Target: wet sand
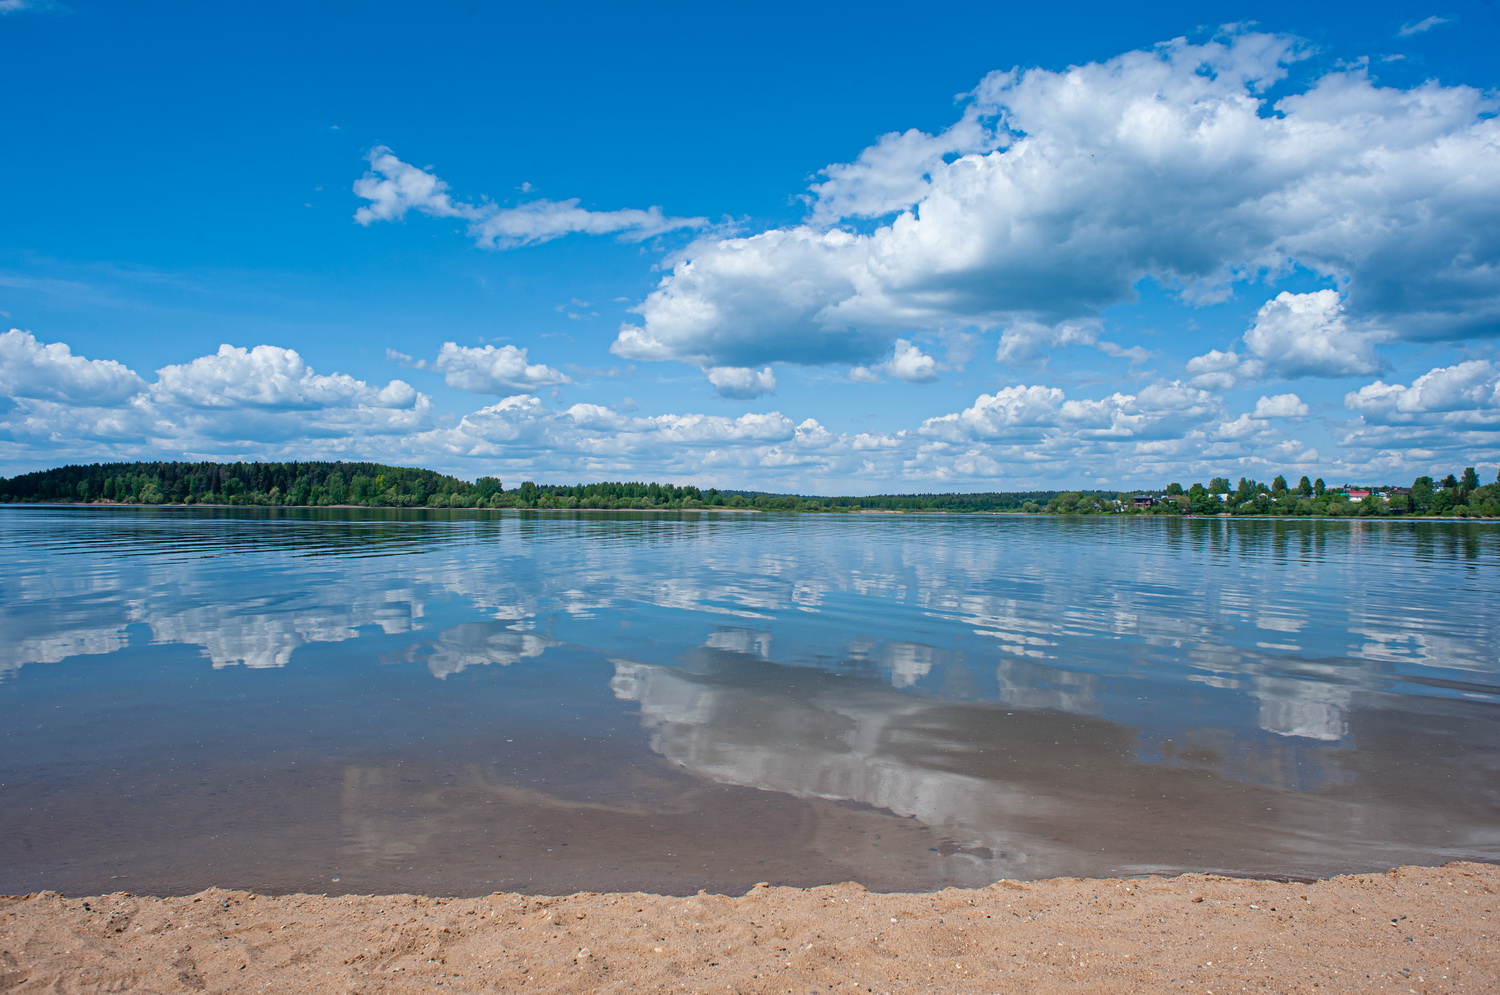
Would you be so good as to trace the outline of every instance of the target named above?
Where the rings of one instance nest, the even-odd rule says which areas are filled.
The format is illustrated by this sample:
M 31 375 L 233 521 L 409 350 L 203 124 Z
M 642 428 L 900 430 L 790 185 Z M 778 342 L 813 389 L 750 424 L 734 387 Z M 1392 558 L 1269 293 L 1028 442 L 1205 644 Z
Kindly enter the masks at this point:
M 592 893 L 546 897 L 502 893 L 481 897 L 266 895 L 214 889 L 179 897 L 33 895 L 0 899 L 0 991 L 303 992 L 513 991 L 1142 993 L 1155 992 L 1493 992 L 1500 989 L 1500 865 L 1455 863 L 1292 883 L 1197 875 L 1119 879 L 1055 879 L 922 894 L 879 894 L 852 883 L 805 889 L 758 886 L 741 897 Z

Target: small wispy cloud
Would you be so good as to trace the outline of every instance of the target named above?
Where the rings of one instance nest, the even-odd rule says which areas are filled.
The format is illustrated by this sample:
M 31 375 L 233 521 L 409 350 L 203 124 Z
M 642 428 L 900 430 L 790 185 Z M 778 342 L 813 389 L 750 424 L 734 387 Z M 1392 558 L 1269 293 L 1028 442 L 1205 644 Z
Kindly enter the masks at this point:
M 671 230 L 706 226 L 707 218 L 682 218 L 665 216 L 659 207 L 602 211 L 583 209 L 578 198 L 559 201 L 540 199 L 505 208 L 489 202 L 469 203 L 450 197 L 448 185 L 429 170 L 402 161 L 388 148 L 378 147 L 369 153 L 370 170 L 353 184 L 354 193 L 370 202 L 356 211 L 353 218 L 361 225 L 404 218 L 409 210 L 441 218 L 458 218 L 469 222 L 468 234 L 483 248 L 502 249 L 541 243 L 572 233 L 615 234 L 628 240 L 640 240 Z
M 1454 18 L 1433 15 L 1420 20 L 1404 24 L 1398 31 L 1399 36 L 1407 37 L 1426 32 L 1437 26 L 1451 22 Z
M 46 11 L 62 12 L 66 9 L 52 0 L 0 0 L 0 15 L 31 11 L 35 12 Z

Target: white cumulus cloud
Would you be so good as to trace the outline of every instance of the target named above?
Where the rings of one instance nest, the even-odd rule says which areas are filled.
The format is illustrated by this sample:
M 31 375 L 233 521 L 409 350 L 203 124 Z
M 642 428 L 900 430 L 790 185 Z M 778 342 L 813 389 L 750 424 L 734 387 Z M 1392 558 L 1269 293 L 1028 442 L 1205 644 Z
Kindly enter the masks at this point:
M 192 447 L 200 439 L 217 447 L 230 443 L 283 444 L 292 440 L 347 439 L 357 447 L 361 436 L 397 435 L 424 430 L 431 421 L 431 399 L 400 379 L 378 387 L 344 373 L 319 374 L 294 350 L 265 344 L 247 348 L 223 344 L 215 354 L 158 369 L 157 381 L 131 411 L 131 422 L 139 433 L 161 446 Z
M 777 382 L 772 369 L 768 367 L 758 370 L 742 367 L 712 367 L 705 371 L 709 380 L 721 397 L 748 400 L 772 393 L 776 390 Z
M 1476 359 L 1432 370 L 1413 379 L 1409 385 L 1377 381 L 1345 396 L 1345 406 L 1361 416 L 1334 433 L 1344 449 L 1346 459 L 1428 473 L 1444 464 L 1475 464 L 1493 460 L 1500 447 L 1500 363 Z
M 12 397 L 61 401 L 84 406 L 108 406 L 122 402 L 143 390 L 147 384 L 135 373 L 115 360 L 91 360 L 74 354 L 69 346 L 63 343 L 41 343 L 29 332 L 11 329 L 0 334 L 0 393 Z
M 249 349 L 222 344 L 214 355 L 197 358 L 186 364 L 163 366 L 151 391 L 153 401 L 198 408 L 233 408 L 242 407 L 301 410 L 358 405 L 376 408 L 412 408 L 419 394 L 407 383 L 396 379 L 378 389 L 345 374 L 322 375 L 315 373 L 295 350 L 261 344 Z
M 1287 418 L 1298 418 L 1308 416 L 1310 408 L 1296 393 L 1285 393 L 1272 396 L 1262 396 L 1257 400 L 1252 417 L 1256 419 Z
M 247 349 L 223 344 L 215 354 L 160 368 L 151 384 L 113 360 L 91 361 L 75 356 L 65 344 L 42 344 L 24 332 L 0 336 L 0 435 L 6 455 L 29 454 L 28 460 L 52 463 L 61 458 L 161 458 L 164 452 L 233 458 L 282 458 L 287 444 L 297 442 L 308 458 L 366 453 L 383 445 L 373 440 L 421 432 L 431 427 L 431 399 L 397 379 L 380 387 L 344 374 L 322 375 L 310 368 L 296 351 L 266 344 Z M 27 383 L 13 383 L 11 377 L 24 377 Z
M 972 439 L 996 440 L 1020 435 L 1030 437 L 1039 435 L 1063 420 L 1061 409 L 1065 401 L 1065 393 L 1057 387 L 1017 385 L 1000 389 L 993 394 L 981 394 L 970 407 L 962 411 L 929 419 L 922 426 L 922 433 L 953 441 Z
M 863 383 L 876 383 L 886 377 L 910 383 L 927 383 L 938 379 L 939 367 L 937 361 L 907 339 L 896 339 L 891 357 L 884 362 L 873 366 L 858 366 L 851 368 L 849 376 L 852 381 Z
M 1206 392 L 1178 382 L 1151 383 L 1135 394 L 1117 392 L 1099 399 L 1069 399 L 1059 387 L 1020 384 L 980 396 L 964 411 L 928 419 L 921 427 L 922 434 L 952 442 L 967 440 L 1008 441 L 1046 438 L 1055 443 L 1064 440 L 1144 440 L 1182 436 L 1219 412 L 1218 403 Z
M 1238 381 L 1244 359 L 1232 350 L 1223 351 L 1215 349 L 1203 355 L 1192 358 L 1186 363 L 1186 370 L 1193 385 L 1202 388 L 1224 390 L 1233 387 Z M 1253 371 L 1259 372 L 1258 365 Z
M 1500 421 L 1500 367 L 1490 360 L 1470 360 L 1453 366 L 1434 369 L 1414 379 L 1410 386 L 1379 381 L 1346 395 L 1345 403 L 1348 408 L 1361 412 L 1368 423 L 1396 424 L 1438 420 L 1476 424 L 1494 424 Z
M 448 385 L 476 393 L 506 395 L 523 394 L 540 387 L 571 383 L 570 378 L 556 368 L 528 362 L 527 350 L 512 345 L 473 347 L 460 346 L 453 342 L 444 342 L 432 367 L 443 372 Z
M 1269 34 L 1235 33 L 1198 45 L 1183 40 L 1058 72 L 1034 69 L 992 74 L 977 87 L 952 135 L 890 134 L 813 188 L 807 224 L 731 238 L 707 237 L 690 246 L 639 308 L 641 319 L 621 327 L 614 349 L 625 358 L 685 361 L 701 365 L 870 364 L 911 331 L 1051 325 L 1097 317 L 1107 307 L 1132 299 L 1139 280 L 1151 278 L 1191 300 L 1220 300 L 1246 279 L 1302 267 L 1344 287 L 1345 330 L 1378 327 L 1406 339 L 1455 339 L 1500 334 L 1500 174 L 1492 168 L 1500 136 L 1495 100 L 1475 89 L 1429 82 L 1409 89 L 1378 86 L 1359 68 L 1330 72 L 1273 101 L 1264 94 L 1301 58 L 1297 41 Z M 1344 335 L 1327 351 L 1304 335 L 1283 376 L 1375 370 L 1368 346 Z M 897 216 L 864 234 L 831 227 L 841 219 L 892 212 Z M 1272 316 L 1256 342 L 1292 334 Z
M 797 423 L 779 412 L 749 413 L 734 417 L 687 413 L 667 413 L 638 417 L 596 404 L 575 404 L 562 409 L 549 409 L 536 397 L 516 396 L 464 416 L 455 427 L 433 429 L 409 439 L 411 451 L 443 454 L 453 458 L 476 458 L 512 477 L 528 474 L 539 463 L 559 472 L 595 479 L 639 478 L 700 482 L 717 479 L 726 487 L 758 468 L 775 467 L 789 470 L 830 472 L 844 465 L 853 449 L 849 441 L 828 431 L 813 418 Z
M 981 120 L 981 108 L 971 103 L 958 123 L 936 136 L 914 129 L 882 135 L 873 146 L 864 149 L 853 163 L 830 164 L 821 171 L 826 179 L 811 186 L 809 221 L 816 225 L 832 224 L 844 219 L 877 217 L 910 207 L 928 193 L 931 175 L 954 155 L 986 150 L 994 134 Z
M 1014 363 L 1034 361 L 1057 349 L 1074 345 L 1098 345 L 1102 323 L 1095 319 L 1048 324 L 1036 321 L 1020 320 L 1011 323 L 1003 329 L 995 357 L 999 362 Z
M 1343 304 L 1336 290 L 1322 290 L 1313 293 L 1295 294 L 1284 292 L 1262 306 L 1253 325 L 1244 335 L 1246 345 L 1271 373 L 1288 378 L 1310 376 L 1333 377 L 1377 372 L 1383 365 L 1374 352 L 1374 337 L 1350 327 L 1343 313 Z
M 1327 289 L 1309 293 L 1282 292 L 1261 307 L 1250 329 L 1242 336 L 1249 355 L 1242 356 L 1233 351 L 1214 350 L 1189 360 L 1186 368 L 1196 386 L 1224 389 L 1244 379 L 1322 377 L 1331 378 L 1378 372 L 1385 365 L 1375 351 L 1375 345 L 1386 337 L 1378 332 L 1352 327 L 1344 312 L 1344 304 L 1337 291 Z
M 924 353 L 921 349 L 905 339 L 898 339 L 895 344 L 892 358 L 885 363 L 883 368 L 887 374 L 896 379 L 912 383 L 930 382 L 937 378 L 937 364 L 934 358 Z
M 448 185 L 433 174 L 402 161 L 388 149 L 380 147 L 369 153 L 370 170 L 354 184 L 353 189 L 356 195 L 372 202 L 357 209 L 353 218 L 363 226 L 379 221 L 401 220 L 411 209 L 436 217 L 470 217 L 473 209 L 467 205 L 455 204 L 448 194 Z
M 860 238 L 839 230 L 822 232 L 807 228 L 768 231 L 751 237 L 695 243 L 639 309 L 646 323 L 622 327 L 611 351 L 629 360 L 681 360 L 703 366 L 761 366 L 778 361 L 814 364 L 876 360 L 888 351 L 895 336 L 887 330 L 852 327 L 833 312 L 839 301 L 856 297 L 856 273 L 849 267 Z

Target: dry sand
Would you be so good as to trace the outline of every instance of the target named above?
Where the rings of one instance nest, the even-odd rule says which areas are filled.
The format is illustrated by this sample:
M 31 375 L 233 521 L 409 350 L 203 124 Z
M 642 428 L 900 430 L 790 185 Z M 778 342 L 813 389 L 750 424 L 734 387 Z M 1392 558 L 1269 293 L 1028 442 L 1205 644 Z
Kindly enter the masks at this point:
M 50 893 L 0 899 L 0 992 L 491 992 L 1099 992 L 1500 992 L 1500 946 L 1496 943 L 1500 866 L 1458 862 L 1440 868 L 1407 868 L 1309 883 L 1284 883 L 1199 875 L 1129 879 L 1057 879 L 924 894 L 877 894 L 851 884 L 804 889 L 759 886 L 741 897 L 590 893 L 550 898 L 501 893 L 481 898 L 272 896 L 214 889 L 183 897 L 155 898 L 118 894 L 82 899 Z

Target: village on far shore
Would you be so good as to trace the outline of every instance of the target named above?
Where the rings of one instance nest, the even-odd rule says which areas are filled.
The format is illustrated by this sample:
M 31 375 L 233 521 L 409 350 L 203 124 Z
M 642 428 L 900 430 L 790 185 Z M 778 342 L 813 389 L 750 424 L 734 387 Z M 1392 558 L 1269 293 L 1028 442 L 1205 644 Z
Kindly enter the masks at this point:
M 1418 477 L 1410 486 L 1327 486 L 1322 478 L 1311 481 L 1305 475 L 1293 486 L 1280 474 L 1269 485 L 1241 477 L 1236 486 L 1217 476 L 1206 486 L 1195 483 L 1186 489 L 1174 482 L 1159 492 L 1136 492 L 1127 499 L 1115 497 L 1115 507 L 1100 507 L 1099 511 L 1198 515 L 1211 514 L 1337 517 L 1390 517 L 1395 516 L 1500 517 L 1500 479 L 1489 485 L 1481 485 L 1475 467 L 1466 467 L 1460 477 L 1450 473 L 1440 481 L 1426 475 Z M 1068 509 L 1070 494 L 1061 495 L 1045 509 L 1054 513 L 1080 513 L 1088 498 L 1080 494 L 1074 508 Z

